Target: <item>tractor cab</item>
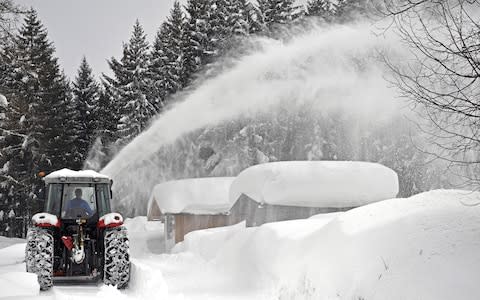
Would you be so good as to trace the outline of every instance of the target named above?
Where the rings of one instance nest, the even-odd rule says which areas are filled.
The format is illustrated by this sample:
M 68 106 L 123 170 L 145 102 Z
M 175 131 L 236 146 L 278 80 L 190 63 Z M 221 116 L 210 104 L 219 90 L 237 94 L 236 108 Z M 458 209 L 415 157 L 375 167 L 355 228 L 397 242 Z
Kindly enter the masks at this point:
M 107 176 L 91 171 L 72 171 L 64 169 L 50 174 L 44 178 L 46 185 L 47 194 L 44 211 L 48 213 L 56 216 L 66 222 L 82 219 L 90 223 L 97 223 L 99 218 L 111 212 L 110 204 L 111 190 L 111 181 Z

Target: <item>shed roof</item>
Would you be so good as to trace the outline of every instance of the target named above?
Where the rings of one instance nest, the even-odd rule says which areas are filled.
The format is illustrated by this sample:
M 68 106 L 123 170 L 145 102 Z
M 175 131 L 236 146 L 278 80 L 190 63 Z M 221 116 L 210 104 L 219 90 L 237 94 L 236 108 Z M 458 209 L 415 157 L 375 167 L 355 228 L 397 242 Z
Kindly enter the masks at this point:
M 260 203 L 290 206 L 342 208 L 355 207 L 379 201 L 396 197 L 398 190 L 398 181 L 397 174 L 392 170 L 380 164 L 376 163 L 353 161 L 285 161 L 257 165 L 249 168 L 240 173 L 232 184 L 230 191 L 230 201 L 234 202 L 243 194 Z
M 148 206 L 149 212 L 157 206 L 163 214 L 178 214 L 183 213 L 212 215 L 225 213 L 229 211 L 233 205 L 235 201 L 229 201 L 229 191 L 231 184 L 235 178 L 233 177 L 209 177 L 205 178 L 196 178 L 186 179 L 164 182 L 154 186 Z

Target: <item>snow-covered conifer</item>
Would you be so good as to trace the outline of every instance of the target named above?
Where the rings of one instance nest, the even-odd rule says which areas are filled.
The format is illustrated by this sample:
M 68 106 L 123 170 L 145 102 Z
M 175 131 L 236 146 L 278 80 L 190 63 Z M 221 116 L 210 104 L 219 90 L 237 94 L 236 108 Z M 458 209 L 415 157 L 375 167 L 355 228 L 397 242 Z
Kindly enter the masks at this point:
M 79 157 L 75 157 L 75 162 L 78 166 L 75 170 L 81 167 L 88 154 L 88 151 L 94 142 L 97 126 L 98 128 L 97 119 L 95 115 L 95 109 L 98 104 L 99 92 L 99 87 L 92 74 L 92 70 L 89 65 L 85 57 L 83 57 L 77 75 L 73 84 L 73 102 L 75 110 L 74 120 L 76 133 L 75 147 Z
M 310 0 L 312 1 L 308 1 L 307 5 L 306 14 L 309 16 L 315 16 L 320 17 L 326 20 L 327 21 L 332 21 L 336 13 L 338 3 L 336 0 L 335 2 L 331 0 Z
M 340 0 L 337 6 L 336 13 L 337 21 L 344 22 L 349 21 L 353 18 L 367 14 L 368 10 L 369 2 L 368 0 Z
M 163 106 L 167 97 L 182 88 L 182 64 L 183 50 L 182 45 L 184 21 L 184 16 L 180 4 L 176 0 L 167 20 L 161 26 L 156 36 L 152 51 L 151 71 L 155 89 L 155 96 L 159 97 Z
M 258 0 L 258 6 L 259 10 L 263 19 L 263 22 L 268 29 L 273 30 L 279 25 L 287 24 L 298 18 L 300 15 L 300 7 L 296 5 L 294 0 Z
M 39 171 L 48 171 L 62 167 L 69 167 L 70 160 L 68 156 L 72 154 L 70 135 L 67 115 L 69 111 L 70 93 L 67 80 L 60 70 L 57 60 L 54 56 L 54 47 L 48 39 L 46 30 L 38 19 L 35 10 L 30 10 L 25 15 L 24 23 L 15 37 L 15 42 L 8 45 L 2 52 L 2 60 L 8 64 L 8 71 L 2 77 L 2 92 L 8 100 L 8 109 L 5 114 L 0 164 L 9 167 L 2 168 L 0 179 L 4 197 L 10 206 L 15 204 L 20 215 L 30 215 L 31 200 L 34 200 L 43 184 L 37 175 Z
M 114 78 L 104 75 L 107 87 L 111 92 L 118 109 L 119 121 L 117 133 L 118 137 L 117 143 L 120 145 L 126 144 L 142 131 L 148 124 L 150 120 L 160 109 L 160 104 L 153 94 L 151 86 L 152 80 L 150 70 L 150 58 L 149 45 L 142 27 L 137 20 L 133 28 L 132 35 L 128 43 L 125 43 L 123 49 L 123 55 L 120 61 L 114 58 L 108 62 L 114 74 Z
M 251 8 L 250 3 L 246 0 L 226 0 L 226 10 L 227 14 L 226 19 L 227 27 L 232 35 L 238 35 L 242 36 L 250 33 L 249 16 L 249 12 Z
M 214 40 L 212 35 L 210 19 L 212 10 L 212 0 L 189 0 L 186 7 L 186 11 L 188 15 L 187 21 L 185 24 L 183 39 L 183 45 L 184 53 L 182 62 L 183 64 L 182 83 L 185 87 L 191 80 L 193 75 L 201 69 L 205 65 L 211 62 L 216 52 L 214 46 Z

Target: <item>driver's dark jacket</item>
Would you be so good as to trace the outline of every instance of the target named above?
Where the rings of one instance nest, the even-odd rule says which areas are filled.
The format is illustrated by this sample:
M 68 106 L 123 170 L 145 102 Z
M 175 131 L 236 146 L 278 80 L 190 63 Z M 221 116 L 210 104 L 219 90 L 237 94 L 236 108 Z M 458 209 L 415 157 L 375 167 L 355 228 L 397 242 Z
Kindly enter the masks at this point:
M 65 211 L 67 211 L 71 209 L 78 208 L 84 209 L 88 214 L 90 216 L 94 213 L 86 201 L 80 198 L 75 198 L 67 202 Z

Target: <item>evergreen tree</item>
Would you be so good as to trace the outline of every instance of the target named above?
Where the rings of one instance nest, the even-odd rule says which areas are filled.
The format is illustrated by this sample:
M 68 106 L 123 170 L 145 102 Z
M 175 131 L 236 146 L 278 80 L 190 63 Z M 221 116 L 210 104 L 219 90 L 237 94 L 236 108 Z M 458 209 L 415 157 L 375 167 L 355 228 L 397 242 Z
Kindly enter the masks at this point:
M 358 16 L 363 16 L 367 14 L 368 10 L 368 0 L 343 0 L 338 2 L 336 13 L 339 22 L 346 22 Z
M 193 75 L 197 72 L 205 65 L 211 62 L 216 52 L 214 46 L 215 41 L 212 36 L 211 25 L 210 21 L 212 9 L 212 4 L 211 0 L 189 0 L 186 7 L 186 10 L 188 14 L 188 20 L 185 24 L 183 39 L 183 47 L 184 51 L 183 60 L 182 85 L 185 86 L 190 82 Z
M 7 43 L 11 41 L 11 37 L 14 36 L 14 32 L 16 20 L 16 17 L 23 12 L 21 8 L 11 0 L 0 0 L 0 48 L 4 47 Z
M 110 89 L 106 88 L 103 90 L 99 91 L 99 96 L 97 104 L 94 109 L 93 115 L 95 116 L 97 126 L 94 139 L 91 146 L 84 165 L 84 168 L 88 169 L 101 170 L 110 160 L 116 152 L 115 142 L 117 136 L 116 132 L 119 119 L 116 113 L 116 106 Z
M 97 116 L 95 116 L 95 109 L 98 105 L 99 91 L 99 87 L 92 74 L 92 70 L 88 64 L 86 58 L 83 57 L 77 75 L 73 84 L 73 101 L 75 114 L 73 117 L 75 134 L 76 138 L 75 143 L 77 156 L 74 159 L 75 169 L 81 168 L 95 139 L 96 131 L 98 126 L 97 121 Z
M 264 32 L 266 29 L 263 16 L 262 13 L 259 8 L 258 8 L 254 5 L 248 1 L 246 10 L 247 16 L 247 21 L 250 35 L 251 34 L 256 34 L 262 32 Z
M 327 21 L 332 21 L 336 13 L 337 7 L 337 2 L 334 3 L 333 1 L 329 0 L 312 0 L 307 2 L 307 16 L 316 16 L 321 17 Z
M 207 21 L 208 27 L 207 35 L 211 41 L 211 46 L 215 56 L 221 55 L 228 46 L 229 41 L 231 34 L 228 22 L 228 17 L 229 13 L 228 8 L 229 5 L 228 0 L 212 0 L 208 8 L 208 17 Z
M 101 137 L 105 145 L 106 144 L 110 144 L 114 142 L 116 135 L 117 125 L 119 121 L 119 117 L 116 113 L 116 105 L 111 89 L 106 88 L 100 92 L 97 106 L 95 107 L 94 114 L 97 120 L 97 126 L 96 137 Z
M 238 44 L 238 38 L 249 34 L 248 11 L 249 8 L 247 0 L 213 0 L 210 10 L 208 22 L 209 26 L 208 36 L 212 42 L 212 48 L 215 56 L 220 56 Z
M 37 175 L 39 171 L 49 171 L 63 167 L 68 167 L 70 161 L 69 157 L 72 153 L 71 133 L 68 126 L 71 100 L 67 82 L 65 76 L 60 72 L 57 60 L 54 56 L 54 47 L 48 40 L 46 31 L 38 19 L 35 10 L 30 10 L 26 15 L 24 24 L 15 38 L 15 42 L 5 48 L 2 54 L 2 60 L 9 66 L 7 71 L 2 78 L 1 92 L 6 96 L 9 101 L 8 109 L 5 115 L 1 155 L 1 163 L 3 167 L 1 173 L 1 184 L 3 195 L 13 211 L 18 216 L 28 216 L 31 212 L 31 208 L 43 184 Z
M 294 0 L 259 0 L 258 5 L 263 21 L 266 27 L 270 30 L 274 30 L 280 25 L 287 24 L 298 18 L 300 15 L 300 11 L 299 6 L 296 6 Z
M 230 34 L 240 36 L 248 35 L 250 32 L 250 26 L 249 21 L 251 5 L 247 0 L 226 0 L 226 27 L 230 30 Z
M 36 117 L 40 120 L 38 128 L 40 145 L 44 156 L 46 160 L 41 169 L 49 171 L 64 168 L 78 169 L 79 165 L 75 162 L 75 158 L 79 156 L 75 144 L 77 139 L 76 122 L 76 112 L 69 81 L 64 73 L 59 71 L 59 67 L 55 60 L 56 67 L 47 75 L 54 78 L 49 93 L 44 94 L 42 98 L 43 102 L 35 113 Z
M 107 86 L 117 106 L 117 112 L 120 116 L 117 133 L 118 137 L 117 144 L 122 145 L 127 143 L 145 129 L 150 119 L 159 111 L 161 104 L 159 99 L 152 94 L 152 77 L 150 65 L 150 60 L 149 45 L 143 30 L 138 20 L 134 26 L 131 38 L 128 43 L 124 44 L 123 51 L 123 55 L 120 61 L 113 58 L 108 62 L 114 74 L 114 78 L 104 75 Z
M 154 82 L 155 90 L 156 95 L 161 99 L 162 107 L 165 103 L 164 102 L 167 97 L 182 88 L 182 60 L 183 52 L 182 45 L 184 21 L 184 17 L 179 2 L 176 1 L 170 15 L 162 25 L 156 36 L 152 51 L 152 56 L 151 71 Z

